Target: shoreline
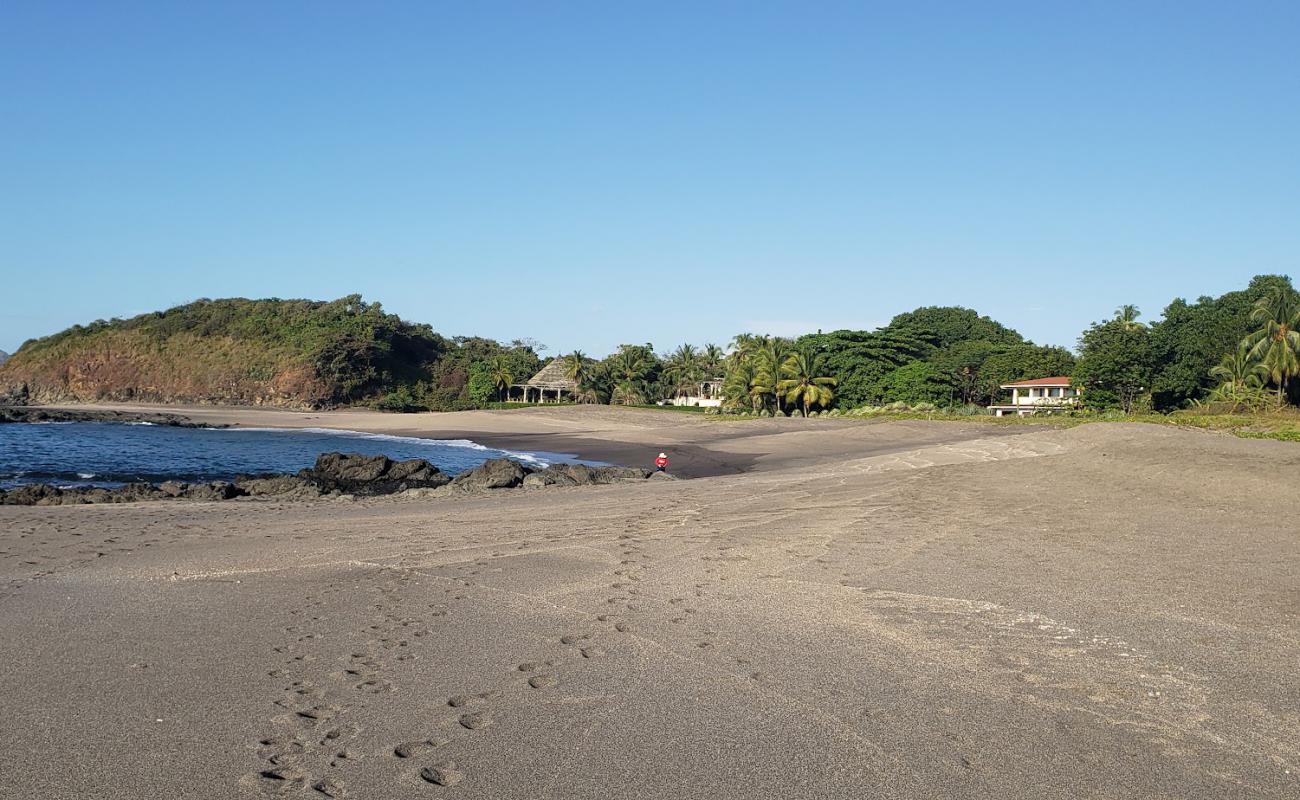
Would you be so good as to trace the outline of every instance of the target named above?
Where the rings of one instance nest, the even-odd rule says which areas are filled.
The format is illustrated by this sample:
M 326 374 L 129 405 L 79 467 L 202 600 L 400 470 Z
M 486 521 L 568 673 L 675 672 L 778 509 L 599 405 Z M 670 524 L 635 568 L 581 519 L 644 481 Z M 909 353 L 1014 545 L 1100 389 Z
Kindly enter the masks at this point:
M 550 454 L 615 466 L 652 468 L 655 455 L 667 447 L 670 451 L 670 470 L 679 477 L 694 478 L 741 474 L 753 468 L 756 459 L 739 454 L 727 454 L 677 436 L 667 441 L 637 439 L 648 426 L 634 423 L 640 413 L 662 418 L 657 412 L 632 409 L 599 409 L 598 416 L 615 417 L 592 424 L 576 423 L 573 407 L 541 407 L 504 411 L 435 412 L 400 414 L 358 409 L 310 411 L 238 406 L 99 404 L 62 404 L 21 407 L 35 411 L 83 418 L 87 421 L 146 421 L 158 423 L 160 418 L 183 420 L 182 424 L 198 427 L 231 428 L 309 429 L 407 437 L 440 441 L 466 440 L 484 447 L 519 454 Z M 691 419 L 686 427 L 698 429 L 709 423 Z M 617 418 L 626 414 L 633 422 Z

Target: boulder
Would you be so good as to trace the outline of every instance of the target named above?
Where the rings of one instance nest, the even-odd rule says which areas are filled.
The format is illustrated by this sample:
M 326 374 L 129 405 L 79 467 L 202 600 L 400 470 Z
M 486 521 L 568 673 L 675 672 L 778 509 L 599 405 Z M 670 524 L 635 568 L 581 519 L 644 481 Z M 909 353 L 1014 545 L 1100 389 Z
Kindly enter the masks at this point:
M 651 474 L 647 480 L 666 481 L 676 480 L 676 477 L 665 471 L 658 471 Z
M 401 482 L 409 482 L 423 484 L 434 482 L 446 483 L 451 480 L 439 468 L 422 459 L 411 459 L 393 463 L 384 474 L 385 479 Z
M 51 500 L 56 500 L 61 497 L 62 491 L 56 487 L 42 484 L 20 486 L 9 490 L 0 499 L 0 503 L 8 505 L 33 505 L 42 504 L 49 505 Z
M 188 488 L 188 484 L 181 482 L 168 480 L 157 487 L 162 493 L 170 497 L 182 497 Z
M 466 491 L 476 491 L 515 487 L 521 485 L 530 471 L 517 462 L 507 459 L 499 458 L 488 460 L 479 466 L 461 473 L 452 482 L 453 486 Z
M 271 496 L 301 498 L 315 497 L 321 494 L 320 488 L 310 481 L 296 475 L 264 475 L 260 476 L 239 476 L 234 484 L 250 496 Z
M 338 483 L 365 484 L 376 481 L 390 468 L 393 462 L 384 455 L 371 456 L 334 452 L 318 455 L 313 471 L 316 478 L 321 481 L 330 481 Z
M 231 483 L 222 481 L 215 481 L 210 483 L 187 486 L 182 496 L 186 499 L 204 501 L 218 501 L 232 499 L 245 494 L 244 490 Z
M 122 486 L 110 491 L 112 502 L 120 503 L 137 502 L 160 499 L 167 496 L 148 482 L 136 482 Z
M 391 494 L 414 488 L 436 488 L 448 483 L 452 480 L 435 466 L 421 459 L 394 462 L 384 456 L 371 456 L 356 454 L 326 453 L 319 456 L 313 468 L 301 471 L 298 477 L 310 482 L 326 493 L 334 491 L 359 495 Z
M 594 468 L 595 484 L 605 484 L 646 480 L 651 473 L 647 470 L 641 468 L 610 466 Z

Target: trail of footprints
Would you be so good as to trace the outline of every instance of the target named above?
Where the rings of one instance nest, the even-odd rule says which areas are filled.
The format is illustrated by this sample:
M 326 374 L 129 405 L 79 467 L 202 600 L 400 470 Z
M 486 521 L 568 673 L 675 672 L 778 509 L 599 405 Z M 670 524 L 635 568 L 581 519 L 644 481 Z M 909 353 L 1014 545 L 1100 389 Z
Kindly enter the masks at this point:
M 630 525 L 615 542 L 620 558 L 609 586 L 617 592 L 604 601 L 612 609 L 595 614 L 595 625 L 586 630 L 561 633 L 555 639 L 568 657 L 536 658 L 503 668 L 503 680 L 493 687 L 451 695 L 445 699 L 445 714 L 433 716 L 427 735 L 362 752 L 356 744 L 363 730 L 348 721 L 350 710 L 365 706 L 368 696 L 391 693 L 403 663 L 418 659 L 421 645 L 431 642 L 433 619 L 446 616 L 464 596 L 458 587 L 474 586 L 474 569 L 445 589 L 445 603 L 427 603 L 425 619 L 393 613 L 407 595 L 408 585 L 417 574 L 404 569 L 387 569 L 368 587 L 362 579 L 331 585 L 296 613 L 304 622 L 284 628 L 293 640 L 274 649 L 284 665 L 268 674 L 282 683 L 281 696 L 274 701 L 273 732 L 257 739 L 254 748 L 261 766 L 243 780 L 272 796 L 348 798 L 347 774 L 351 766 L 365 758 L 390 759 L 410 791 L 456 786 L 469 778 L 454 753 L 494 726 L 494 709 L 509 708 L 530 693 L 561 689 L 565 671 L 601 658 L 618 635 L 635 633 L 637 619 L 648 623 L 657 618 L 695 629 L 694 652 L 727 658 L 728 669 L 758 680 L 761 673 L 747 671 L 749 661 L 721 651 L 687 597 L 672 597 L 664 603 L 643 599 L 641 588 L 649 575 L 651 557 Z M 367 645 L 353 650 L 332 670 L 311 652 L 323 637 L 312 631 L 313 611 L 325 607 L 329 595 L 368 589 L 378 594 L 371 606 L 381 620 L 362 629 Z M 696 599 L 728 578 L 709 569 L 710 579 L 692 584 Z M 700 558 L 729 565 L 746 559 L 726 553 L 733 546 L 719 546 L 720 555 Z M 692 543 L 713 544 L 717 541 L 707 536 Z M 489 560 L 474 562 L 473 567 L 489 566 Z
M 458 742 L 479 735 L 494 724 L 493 707 L 502 701 L 515 702 L 521 692 L 547 691 L 559 687 L 558 669 L 565 665 L 557 659 L 526 661 L 508 668 L 506 680 L 494 689 L 452 695 L 445 700 L 446 714 L 431 721 L 429 736 L 395 743 L 386 750 L 362 754 L 355 744 L 363 730 L 346 720 L 350 711 L 364 704 L 363 697 L 395 691 L 390 678 L 402 662 L 417 659 L 420 640 L 433 633 L 419 620 L 384 612 L 383 623 L 365 627 L 368 645 L 349 654 L 343 667 L 327 673 L 325 687 L 300 677 L 307 674 L 320 675 L 325 669 L 309 651 L 321 637 L 309 629 L 321 617 L 311 616 L 303 624 L 285 627 L 293 642 L 274 648 L 284 667 L 271 670 L 267 676 L 284 682 L 281 696 L 271 703 L 279 710 L 270 718 L 275 732 L 259 737 L 253 746 L 261 767 L 245 777 L 242 783 L 259 787 L 266 795 L 329 798 L 349 797 L 346 774 L 350 765 L 367 757 L 390 758 L 413 786 L 453 787 L 467 778 L 464 770 L 448 754 Z M 556 637 L 579 660 L 599 658 L 606 651 L 593 643 L 592 633 L 571 633 Z M 377 612 L 394 606 L 410 573 L 392 569 L 377 589 L 384 602 L 374 605 Z M 446 616 L 447 604 L 430 603 L 430 617 Z M 322 596 L 295 614 L 303 614 L 326 603 Z M 342 592 L 343 586 L 334 586 L 323 594 Z M 463 599 L 464 595 L 453 595 L 449 600 Z

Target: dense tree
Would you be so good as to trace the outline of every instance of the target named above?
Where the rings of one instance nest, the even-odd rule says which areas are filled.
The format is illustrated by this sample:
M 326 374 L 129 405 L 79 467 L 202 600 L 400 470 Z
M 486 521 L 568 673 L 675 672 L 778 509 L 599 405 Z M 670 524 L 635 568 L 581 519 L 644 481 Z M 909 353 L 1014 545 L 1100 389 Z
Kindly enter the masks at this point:
M 1254 329 L 1249 314 L 1255 302 L 1276 287 L 1291 288 L 1290 280 L 1283 276 L 1256 276 L 1245 290 L 1226 293 L 1219 297 L 1200 297 L 1194 304 L 1177 298 L 1165 308 L 1162 319 L 1151 326 L 1151 341 L 1157 368 L 1152 384 L 1152 398 L 1155 409 L 1165 411 L 1175 409 L 1207 396 L 1216 384 L 1209 371 L 1226 355 L 1234 351 L 1241 340 Z
M 1130 327 L 1122 320 L 1114 319 L 1109 322 L 1094 324 L 1080 338 L 1080 356 L 1074 368 L 1071 382 L 1084 388 L 1083 400 L 1090 408 L 1122 408 L 1125 413 L 1132 413 L 1140 397 L 1150 389 L 1155 364 L 1149 330 L 1144 326 Z
M 949 307 L 934 306 L 920 308 L 895 316 L 887 327 L 891 329 L 905 329 L 926 330 L 933 334 L 933 345 L 940 349 L 945 349 L 959 342 L 982 341 L 997 345 L 1011 345 L 1023 342 L 1023 338 L 1015 331 L 971 309 L 953 306 Z
M 839 406 L 850 407 L 881 402 L 884 397 L 883 378 L 899 367 L 932 354 L 935 350 L 936 335 L 930 331 L 906 327 L 896 328 L 891 327 L 869 332 L 845 330 L 807 335 L 799 338 L 795 345 L 801 348 L 810 347 L 825 355 L 826 368 L 837 380 L 836 390 Z
M 627 405 L 645 403 L 657 378 L 657 361 L 650 346 L 624 345 L 607 360 L 612 387 L 610 394 L 610 402 Z
M 951 401 L 952 387 L 950 376 L 937 366 L 927 361 L 916 361 L 897 368 L 885 376 L 881 383 L 882 401 L 906 403 L 910 405 L 925 403 L 937 405 L 946 405 Z

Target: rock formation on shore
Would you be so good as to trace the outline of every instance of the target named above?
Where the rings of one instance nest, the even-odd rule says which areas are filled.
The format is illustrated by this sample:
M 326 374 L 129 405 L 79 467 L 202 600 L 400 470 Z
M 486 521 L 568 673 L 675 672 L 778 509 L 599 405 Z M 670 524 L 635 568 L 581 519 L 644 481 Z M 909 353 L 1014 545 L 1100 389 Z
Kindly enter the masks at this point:
M 492 459 L 452 477 L 423 459 L 394 461 L 386 457 L 332 452 L 319 455 L 314 466 L 293 475 L 284 474 L 241 476 L 232 482 L 220 481 L 192 484 L 172 480 L 157 485 L 141 482 L 113 488 L 95 487 L 58 487 L 45 484 L 27 485 L 0 491 L 0 505 L 65 505 L 174 500 L 222 501 L 241 497 L 270 497 L 287 501 L 323 497 L 400 495 L 413 498 L 442 496 L 457 493 L 480 493 L 503 489 L 533 489 L 551 486 L 599 485 L 626 482 L 673 479 L 668 475 L 630 467 L 558 464 L 536 469 L 509 459 Z

